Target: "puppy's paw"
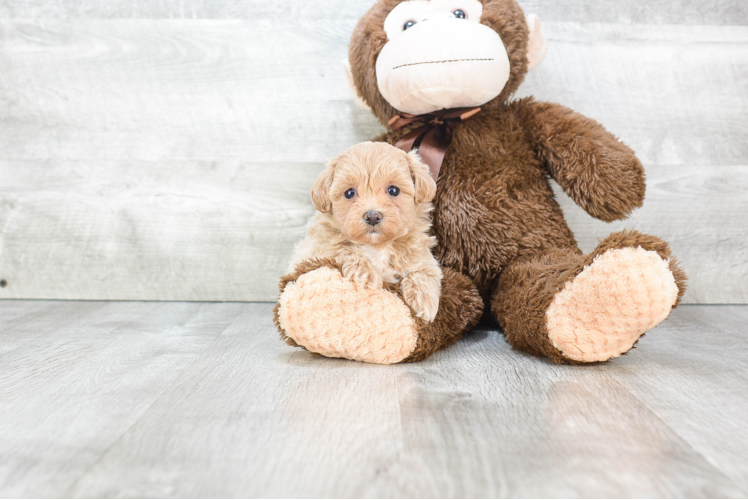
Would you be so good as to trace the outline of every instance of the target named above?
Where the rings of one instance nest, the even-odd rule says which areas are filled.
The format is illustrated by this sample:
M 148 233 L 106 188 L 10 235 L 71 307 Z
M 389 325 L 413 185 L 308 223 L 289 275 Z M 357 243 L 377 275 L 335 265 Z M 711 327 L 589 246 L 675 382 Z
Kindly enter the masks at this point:
M 435 318 L 438 312 L 440 293 L 440 287 L 431 285 L 423 282 L 413 275 L 404 278 L 401 284 L 401 290 L 404 300 L 411 308 L 415 312 L 416 316 L 423 319 L 428 323 L 432 322 Z
M 373 289 L 381 288 L 383 286 L 383 282 L 382 278 L 367 261 L 360 260 L 362 261 L 354 261 L 343 264 L 342 269 L 343 276 L 350 280 L 360 289 L 367 287 Z

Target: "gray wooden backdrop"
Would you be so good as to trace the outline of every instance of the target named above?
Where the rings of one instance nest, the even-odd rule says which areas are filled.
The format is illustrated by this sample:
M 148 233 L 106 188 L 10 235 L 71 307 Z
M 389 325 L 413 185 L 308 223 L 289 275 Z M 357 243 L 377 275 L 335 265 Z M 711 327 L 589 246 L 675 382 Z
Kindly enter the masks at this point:
M 0 298 L 199 300 L 274 300 L 277 280 L 313 212 L 307 191 L 326 159 L 382 130 L 373 118 L 355 105 L 342 72 L 350 31 L 372 0 L 15 0 L 0 0 Z M 639 0 L 524 0 L 525 9 L 540 16 L 549 40 L 548 57 L 528 78 L 519 94 L 562 103 L 601 121 L 635 149 L 646 166 L 649 184 L 645 206 L 626 222 L 610 224 L 594 221 L 561 194 L 563 206 L 584 250 L 592 249 L 597 239 L 623 227 L 632 227 L 668 238 L 691 277 L 686 303 L 748 303 L 748 3 L 744 0 L 682 0 L 643 2 Z

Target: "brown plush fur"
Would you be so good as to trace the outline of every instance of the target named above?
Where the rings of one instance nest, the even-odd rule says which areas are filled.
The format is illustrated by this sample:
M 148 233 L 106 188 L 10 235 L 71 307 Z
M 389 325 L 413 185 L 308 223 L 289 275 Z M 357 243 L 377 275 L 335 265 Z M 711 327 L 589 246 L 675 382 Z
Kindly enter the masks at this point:
M 451 269 L 445 269 L 441 288 L 440 307 L 434 322 L 428 323 L 421 319 L 416 319 L 416 326 L 418 333 L 418 341 L 415 349 L 404 362 L 420 361 L 442 348 L 449 346 L 477 324 L 480 319 L 483 308 L 483 301 L 470 279 Z M 319 259 L 299 263 L 294 271 L 282 277 L 279 286 L 281 295 L 288 284 L 294 282 L 302 275 L 324 266 L 342 271 L 342 267 L 332 259 Z M 279 316 L 280 302 L 274 307 L 274 322 L 280 333 L 281 339 L 289 345 L 295 347 L 303 347 L 296 343 L 282 328 Z M 402 293 L 398 285 L 386 282 L 383 288 L 403 299 Z
M 571 362 L 550 344 L 545 326 L 545 313 L 552 299 L 566 281 L 573 279 L 593 257 L 608 248 L 639 246 L 656 251 L 666 260 L 671 254 L 666 242 L 630 231 L 610 236 L 590 256 L 582 256 L 547 180 L 554 179 L 572 199 L 594 217 L 607 221 L 623 219 L 643 203 L 645 187 L 643 167 L 632 151 L 598 123 L 560 105 L 537 102 L 531 98 L 509 101 L 527 72 L 526 51 L 528 32 L 523 12 L 515 0 L 485 0 L 482 22 L 496 30 L 504 41 L 511 63 L 511 77 L 501 96 L 483 106 L 480 114 L 456 128 L 439 176 L 432 231 L 439 243 L 434 252 L 442 265 L 463 273 L 473 279 L 486 303 L 491 300 L 492 309 L 512 346 L 562 362 Z M 384 125 L 396 112 L 379 93 L 374 68 L 376 57 L 386 41 L 382 26 L 385 17 L 399 0 L 381 0 L 359 21 L 351 41 L 349 55 L 354 82 L 360 95 Z M 679 289 L 678 301 L 685 290 L 685 275 L 673 260 L 669 261 Z M 393 145 L 416 125 L 397 131 L 391 131 L 382 138 Z M 441 332 L 449 332 L 449 324 L 444 324 Z M 437 342 L 453 342 L 445 336 Z
M 469 278 L 449 268 L 444 268 L 439 311 L 434 322 L 428 323 L 419 319 L 417 325 L 419 336 L 415 351 L 404 361 L 409 362 L 421 361 L 443 347 L 449 346 L 461 338 L 463 334 L 471 330 L 480 320 L 484 305 L 479 293 Z

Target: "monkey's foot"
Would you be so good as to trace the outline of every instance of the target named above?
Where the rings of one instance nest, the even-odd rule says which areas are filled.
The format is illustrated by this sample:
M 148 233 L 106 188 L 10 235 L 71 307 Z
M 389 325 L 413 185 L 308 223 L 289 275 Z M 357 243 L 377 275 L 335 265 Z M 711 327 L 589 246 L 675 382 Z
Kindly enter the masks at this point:
M 354 283 L 344 278 L 339 270 L 326 267 L 321 267 L 302 275 L 286 286 L 279 299 L 277 319 L 283 334 L 297 345 L 324 356 L 383 364 L 397 363 L 408 357 L 415 349 L 418 338 L 415 322 L 408 307 L 395 295 L 383 289 L 357 288 Z
M 679 299 L 679 286 L 668 260 L 663 259 L 658 252 L 638 247 L 604 249 L 574 278 L 566 283 L 561 291 L 556 294 L 546 314 L 547 328 L 550 341 L 565 357 L 578 362 L 597 362 L 615 358 L 631 349 L 641 336 L 667 318 Z
M 392 285 L 377 289 L 358 287 L 342 275 L 339 266 L 329 260 L 300 263 L 296 272 L 282 278 L 280 296 L 275 309 L 275 321 L 283 339 L 290 345 L 300 347 L 325 356 L 381 364 L 387 364 L 424 359 L 437 350 L 451 344 L 478 322 L 482 311 L 482 301 L 472 282 L 467 277 L 445 268 L 439 310 L 434 321 L 429 324 L 416 317 L 403 300 L 399 287 Z

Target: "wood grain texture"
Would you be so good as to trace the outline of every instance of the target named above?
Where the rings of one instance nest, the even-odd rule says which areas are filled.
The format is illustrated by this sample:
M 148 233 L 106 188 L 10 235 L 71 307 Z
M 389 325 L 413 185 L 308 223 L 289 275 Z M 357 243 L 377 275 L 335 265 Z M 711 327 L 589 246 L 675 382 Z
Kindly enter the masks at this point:
M 320 19 L 358 19 L 371 5 L 373 0 L 351 0 L 332 2 L 328 0 L 306 0 L 302 2 L 291 0 L 276 0 L 271 2 L 256 0 L 110 0 L 103 2 L 92 0 L 1 0 L 0 5 L 0 18 L 154 18 L 189 19 L 200 18 L 287 19 L 291 18 Z M 538 13 L 547 21 L 667 24 L 748 25 L 748 6 L 743 0 L 674 0 L 654 2 L 641 2 L 637 0 L 599 0 L 591 3 L 578 0 L 519 0 L 526 11 Z
M 744 113 L 748 109 L 748 38 L 748 26 L 732 27 L 635 26 L 595 24 L 579 26 L 568 22 L 549 25 L 549 54 L 540 66 L 529 74 L 517 96 L 535 95 L 538 99 L 560 103 L 597 120 L 634 148 L 639 158 L 647 165 L 680 165 L 695 166 L 748 164 L 748 119 Z
M 353 22 L 301 21 L 153 21 L 82 20 L 78 21 L 0 21 L 5 46 L 0 94 L 5 112 L 0 131 L 5 147 L 1 158 L 17 160 L 111 160 L 118 161 L 231 160 L 261 162 L 322 162 L 357 142 L 371 138 L 383 130 L 370 113 L 355 106 L 341 70 Z M 528 78 L 518 94 L 561 103 L 599 120 L 633 146 L 646 164 L 742 165 L 748 157 L 748 101 L 748 27 L 578 25 L 567 23 L 548 23 L 549 56 Z
M 22 316 L 3 319 L 4 328 L 0 334 L 2 345 L 0 349 L 0 356 L 19 348 L 35 340 L 40 332 L 45 332 L 66 326 L 102 307 L 102 303 L 94 302 L 83 304 L 71 310 L 63 304 L 58 302 L 49 302 L 47 303 L 34 303 Z
M 0 108 L 4 114 L 0 124 L 0 277 L 10 284 L 0 290 L 0 298 L 138 299 L 167 300 L 274 300 L 277 280 L 312 211 L 307 192 L 324 161 L 357 142 L 373 137 L 383 129 L 367 112 L 355 106 L 340 69 L 354 20 L 324 20 L 299 3 L 299 18 L 269 16 L 244 20 L 0 20 Z M 633 147 L 647 166 L 650 185 L 646 207 L 627 223 L 608 226 L 590 219 L 565 199 L 564 208 L 584 248 L 619 227 L 635 227 L 670 240 L 693 280 L 685 302 L 710 303 L 748 302 L 748 254 L 742 217 L 747 204 L 744 187 L 748 148 L 748 28 L 744 26 L 639 25 L 550 22 L 545 24 L 550 43 L 548 59 L 530 75 L 519 93 L 564 104 L 597 119 Z
M 673 324 L 655 333 L 662 337 L 661 342 L 644 343 L 637 353 L 640 357 L 627 366 L 616 370 L 616 376 L 624 387 L 711 463 L 742 485 L 748 484 L 748 470 L 744 443 L 748 442 L 748 428 L 745 424 L 745 409 L 741 407 L 748 399 L 748 372 L 744 365 L 748 355 L 748 336 L 745 331 L 748 320 L 748 307 L 738 306 L 706 307 L 687 307 L 673 318 Z M 715 408 L 721 413 L 719 425 L 714 425 L 711 416 Z M 737 404 L 723 404 L 725 397 L 733 399 Z M 638 369 L 653 367 L 646 374 Z
M 61 496 L 83 472 L 89 469 L 153 403 L 239 313 L 240 306 L 233 304 L 166 304 L 134 303 L 59 303 L 55 313 L 40 316 L 48 323 L 28 325 L 16 331 L 13 337 L 4 335 L 0 340 L 0 406 L 2 413 L 0 428 L 0 492 L 3 497 L 36 496 Z M 33 337 L 31 341 L 17 347 L 8 342 L 23 335 Z
M 309 200 L 309 189 L 322 164 L 285 164 L 281 171 L 277 165 L 234 162 L 47 162 L 10 162 L 0 185 L 0 217 L 5 235 L 0 252 L 0 268 L 8 285 L 0 290 L 0 298 L 38 298 L 148 300 L 273 300 L 277 295 L 278 277 L 284 272 L 295 243 L 304 237 L 307 222 L 315 212 Z
M 6 146 L 1 157 L 14 160 L 161 161 L 189 160 L 274 162 L 280 165 L 290 162 L 321 162 L 353 144 L 380 133 L 381 127 L 352 101 L 342 70 L 352 24 L 321 21 L 250 21 L 86 20 L 80 21 L 0 21 L 5 46 L 0 91 L 4 113 L 0 134 Z
M 111 303 L 86 312 L 86 303 L 68 302 L 62 308 L 79 319 L 67 327 L 36 330 L 37 341 L 0 356 L 0 400 L 4 417 L 0 422 L 0 496 L 141 497 L 744 497 L 748 492 L 748 460 L 743 452 L 748 442 L 742 418 L 748 410 L 748 394 L 745 389 L 748 307 L 683 306 L 670 321 L 646 336 L 632 353 L 609 363 L 584 367 L 560 366 L 511 350 L 499 332 L 482 327 L 450 348 L 416 364 L 380 366 L 317 357 L 284 345 L 277 337 L 269 304 L 185 304 Z M 10 303 L 0 301 L 0 314 Z

